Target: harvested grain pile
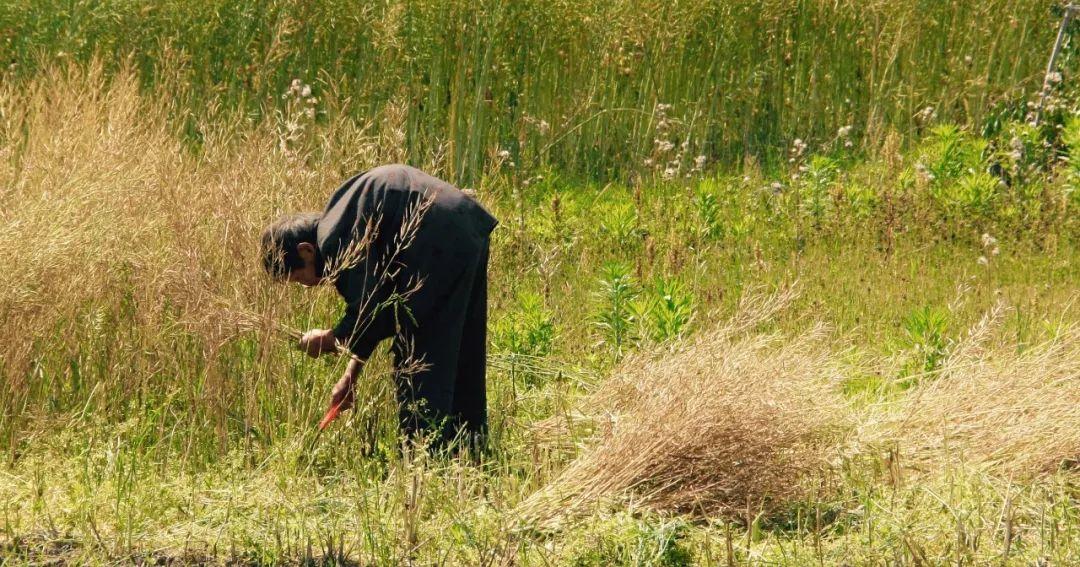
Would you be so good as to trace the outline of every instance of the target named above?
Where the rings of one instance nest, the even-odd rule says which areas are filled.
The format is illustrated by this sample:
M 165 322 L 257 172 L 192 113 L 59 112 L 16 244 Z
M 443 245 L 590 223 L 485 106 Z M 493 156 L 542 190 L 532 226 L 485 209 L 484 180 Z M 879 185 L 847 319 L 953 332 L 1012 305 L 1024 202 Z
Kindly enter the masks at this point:
M 898 441 L 901 449 L 911 459 L 929 469 L 950 461 L 961 461 L 1000 474 L 1023 478 L 1075 467 L 1080 459 L 1080 330 L 1075 325 L 1058 328 L 1047 342 L 1018 353 L 1017 345 L 1009 343 L 990 344 L 1003 312 L 999 309 L 987 316 L 947 362 L 938 377 L 925 380 L 910 393 L 901 415 L 886 427 L 887 434 Z
M 596 434 L 586 450 L 553 481 L 525 501 L 517 511 L 531 526 L 554 527 L 600 501 L 630 499 L 639 504 L 668 511 L 708 514 L 772 508 L 804 495 L 820 472 L 825 469 L 849 423 L 842 400 L 835 391 L 836 377 L 831 353 L 821 345 L 824 332 L 817 328 L 793 339 L 770 335 L 744 335 L 744 331 L 779 308 L 790 296 L 746 301 L 739 314 L 726 325 L 704 334 L 676 351 L 630 357 L 601 388 L 581 405 L 596 424 Z

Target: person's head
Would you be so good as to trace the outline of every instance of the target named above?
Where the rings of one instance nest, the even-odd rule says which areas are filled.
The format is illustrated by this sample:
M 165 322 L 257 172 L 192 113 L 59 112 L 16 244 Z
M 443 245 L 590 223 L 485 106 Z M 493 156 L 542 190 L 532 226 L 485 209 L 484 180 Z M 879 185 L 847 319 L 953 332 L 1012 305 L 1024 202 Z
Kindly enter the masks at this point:
M 261 249 L 264 268 L 272 278 L 282 281 L 299 283 L 306 286 L 313 286 L 322 283 L 324 261 L 319 251 L 316 238 L 318 222 L 321 217 L 320 213 L 307 212 L 283 216 L 276 220 L 263 231 L 261 239 Z

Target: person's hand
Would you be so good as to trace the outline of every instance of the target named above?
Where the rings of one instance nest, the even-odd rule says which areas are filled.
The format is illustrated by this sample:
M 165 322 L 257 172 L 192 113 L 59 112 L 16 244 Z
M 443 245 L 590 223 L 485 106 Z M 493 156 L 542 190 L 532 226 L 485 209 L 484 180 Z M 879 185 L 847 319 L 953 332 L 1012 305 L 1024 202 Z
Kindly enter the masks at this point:
M 313 329 L 304 333 L 299 342 L 299 349 L 312 357 L 318 357 L 324 354 L 335 351 L 337 347 L 336 339 L 331 329 Z
M 331 398 L 330 407 L 318 426 L 320 430 L 324 430 L 337 418 L 341 411 L 352 408 L 354 404 L 354 386 L 363 364 L 360 359 L 353 357 L 350 361 L 342 377 L 333 388 Z
M 330 408 L 336 408 L 340 412 L 352 408 L 354 404 L 354 392 L 355 378 L 347 373 L 337 383 L 333 388 L 331 397 Z

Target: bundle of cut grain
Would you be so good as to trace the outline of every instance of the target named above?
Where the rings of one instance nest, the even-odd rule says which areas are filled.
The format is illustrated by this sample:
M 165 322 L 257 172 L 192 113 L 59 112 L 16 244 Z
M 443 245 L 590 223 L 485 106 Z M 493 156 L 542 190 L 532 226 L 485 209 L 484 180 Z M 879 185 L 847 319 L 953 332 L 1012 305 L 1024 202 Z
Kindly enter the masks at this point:
M 928 470 L 936 470 L 943 463 L 960 462 L 985 468 L 994 473 L 1023 478 L 1075 467 L 1080 460 L 1080 329 L 1075 326 L 1061 326 L 1046 343 L 1019 352 L 1016 345 L 1008 343 L 989 344 L 1002 312 L 999 308 L 987 316 L 946 362 L 939 375 L 924 380 L 909 394 L 901 414 L 884 427 L 886 437 L 899 442 L 901 451 Z
M 790 296 L 747 301 L 734 319 L 675 351 L 629 357 L 599 391 L 581 404 L 596 423 L 596 434 L 588 448 L 553 481 L 523 502 L 518 511 L 530 526 L 552 527 L 601 501 L 625 498 L 656 509 L 699 514 L 774 508 L 803 495 L 828 465 L 850 422 L 842 398 L 836 393 L 836 373 L 833 356 L 821 343 L 824 334 L 819 327 L 794 338 L 746 334 L 763 312 L 775 312 Z

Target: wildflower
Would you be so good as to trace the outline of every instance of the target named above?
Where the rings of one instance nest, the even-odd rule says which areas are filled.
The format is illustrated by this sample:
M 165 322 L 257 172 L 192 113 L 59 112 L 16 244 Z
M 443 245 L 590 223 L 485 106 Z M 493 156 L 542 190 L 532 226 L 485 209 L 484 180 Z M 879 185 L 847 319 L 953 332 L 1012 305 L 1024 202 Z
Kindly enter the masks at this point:
M 509 158 L 511 153 L 507 150 L 505 149 L 498 151 L 497 156 L 498 158 L 504 160 Z
M 987 266 L 989 264 L 989 260 L 984 256 L 980 256 L 977 261 L 978 264 L 983 266 Z
M 550 129 L 550 124 L 544 120 L 540 120 L 538 124 L 538 128 L 542 134 L 547 134 Z
M 839 128 L 837 135 L 841 138 L 848 138 L 850 135 L 853 127 L 849 125 Z
M 675 168 L 669 167 L 664 170 L 663 174 L 663 178 L 667 180 L 673 179 L 678 171 Z
M 796 138 L 793 142 L 793 144 L 791 152 L 797 157 L 802 155 L 807 149 L 807 145 L 800 138 Z
M 699 170 L 704 168 L 707 159 L 705 155 L 698 155 L 694 160 L 694 167 Z
M 777 194 L 781 193 L 783 189 L 783 185 L 779 182 L 773 182 L 770 187 L 773 193 Z
M 654 143 L 656 147 L 659 152 L 664 153 L 668 152 L 675 148 L 672 142 L 666 140 L 656 139 Z
M 936 118 L 936 109 L 932 106 L 926 106 L 916 114 L 916 119 L 923 124 L 926 124 L 932 121 Z
M 916 163 L 914 167 L 917 174 L 922 180 L 929 182 L 935 180 L 935 175 L 929 170 L 925 164 L 920 162 Z
M 967 65 L 971 65 L 973 61 L 973 59 L 971 55 L 965 55 L 964 58 L 964 63 Z
M 308 85 L 303 85 L 300 91 L 300 96 L 304 98 L 310 97 L 312 91 L 310 86 Z
M 1055 71 L 1047 74 L 1046 79 L 1048 83 L 1056 84 L 1062 82 L 1063 78 L 1062 73 Z
M 644 165 L 651 168 L 654 164 L 654 160 L 651 158 L 646 158 L 644 161 Z

